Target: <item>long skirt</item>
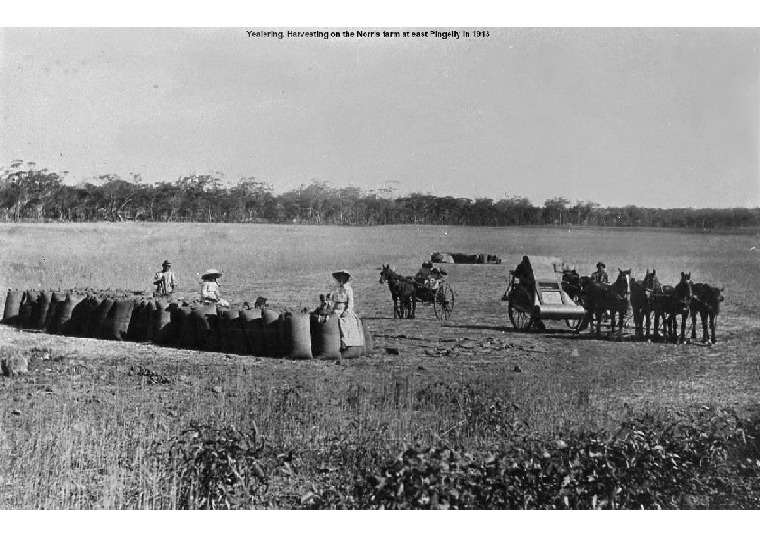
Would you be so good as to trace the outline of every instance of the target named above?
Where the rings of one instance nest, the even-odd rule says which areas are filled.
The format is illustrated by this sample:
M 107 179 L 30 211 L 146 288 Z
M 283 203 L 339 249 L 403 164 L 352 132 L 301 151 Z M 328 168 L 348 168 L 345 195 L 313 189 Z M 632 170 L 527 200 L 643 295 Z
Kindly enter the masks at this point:
M 360 346 L 364 345 L 364 336 L 362 322 L 356 314 L 352 311 L 345 311 L 339 318 L 339 325 L 341 337 L 341 348 Z

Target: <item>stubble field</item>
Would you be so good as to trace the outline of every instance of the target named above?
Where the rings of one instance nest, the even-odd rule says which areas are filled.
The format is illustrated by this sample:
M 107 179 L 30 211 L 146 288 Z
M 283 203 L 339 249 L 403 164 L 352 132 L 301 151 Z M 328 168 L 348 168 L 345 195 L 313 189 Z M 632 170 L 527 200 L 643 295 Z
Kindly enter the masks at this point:
M 150 291 L 151 276 L 168 257 L 180 281 L 179 295 L 194 299 L 200 289 L 197 275 L 212 267 L 225 273 L 220 282 L 223 295 L 234 304 L 264 296 L 275 306 L 297 310 L 316 307 L 318 294 L 332 288 L 331 272 L 343 268 L 353 273 L 357 310 L 374 334 L 375 352 L 371 357 L 337 361 L 293 361 L 173 349 L 143 344 L 60 337 L 0 326 L 0 353 L 23 353 L 31 359 L 29 375 L 0 379 L 0 507 L 12 508 L 169 508 L 189 506 L 172 459 L 160 456 L 184 430 L 218 431 L 228 426 L 251 432 L 254 422 L 265 447 L 258 454 L 265 478 L 240 506 L 285 507 L 364 506 L 350 503 L 356 479 L 376 470 L 408 446 L 445 447 L 465 454 L 492 453 L 518 436 L 552 441 L 589 431 L 614 431 L 630 417 L 651 416 L 665 419 L 701 409 L 731 409 L 741 416 L 753 416 L 760 389 L 758 280 L 760 273 L 757 232 L 700 234 L 674 231 L 555 228 L 483 228 L 394 226 L 361 228 L 257 225 L 28 224 L 0 226 L 0 284 L 5 288 L 115 288 Z M 602 259 L 611 273 L 630 268 L 636 278 L 654 267 L 663 283 L 675 284 L 681 271 L 691 271 L 693 281 L 726 287 L 716 346 L 635 341 L 630 328 L 622 342 L 576 335 L 557 323 L 541 334 L 516 333 L 509 324 L 502 296 L 508 272 L 525 253 L 538 259 L 558 257 L 587 274 Z M 498 254 L 505 260 L 503 265 L 448 265 L 448 280 L 457 293 L 453 318 L 437 322 L 431 307 L 418 305 L 416 320 L 393 320 L 389 290 L 378 283 L 380 264 L 389 263 L 410 276 L 433 251 Z M 718 504 L 705 495 L 695 500 L 697 507 L 732 506 L 730 493 Z

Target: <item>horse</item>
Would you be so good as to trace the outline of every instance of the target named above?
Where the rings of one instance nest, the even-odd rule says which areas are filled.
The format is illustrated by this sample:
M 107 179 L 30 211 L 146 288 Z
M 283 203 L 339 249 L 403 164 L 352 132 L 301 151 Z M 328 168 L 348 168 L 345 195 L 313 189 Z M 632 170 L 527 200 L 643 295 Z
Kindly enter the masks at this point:
M 573 302 L 585 308 L 586 306 L 586 292 L 591 280 L 591 276 L 580 276 L 575 269 L 565 269 L 562 273 L 561 286 L 563 290 Z M 584 330 L 588 327 L 589 319 L 584 317 L 578 325 L 575 330 L 579 332 Z
M 644 337 L 644 320 L 646 320 L 646 337 L 649 341 L 650 336 L 652 305 L 652 301 L 654 293 L 661 293 L 662 287 L 656 275 L 656 270 L 649 271 L 647 268 L 643 281 L 633 281 L 631 284 L 631 304 L 634 320 L 636 337 Z
M 394 318 L 404 318 L 406 313 L 406 318 L 415 318 L 416 304 L 416 290 L 414 282 L 409 279 L 398 274 L 388 265 L 383 264 L 380 276 L 379 284 L 383 284 L 387 283 L 393 299 L 394 307 Z
M 667 337 L 675 341 L 683 343 L 685 338 L 686 323 L 690 314 L 690 305 L 693 294 L 693 287 L 690 273 L 681 272 L 680 282 L 674 286 L 663 286 L 661 293 L 653 293 L 652 308 L 655 314 L 654 329 L 655 338 L 659 336 L 659 319 L 663 318 L 663 329 Z M 680 314 L 681 318 L 681 330 L 679 339 L 677 332 L 677 318 Z
M 615 314 L 619 317 L 618 339 L 622 339 L 622 335 L 626 313 L 630 304 L 631 288 L 631 270 L 618 269 L 619 273 L 616 281 L 612 284 L 605 284 L 593 282 L 589 282 L 586 288 L 586 306 L 587 313 L 580 326 L 583 326 L 596 318 L 597 324 L 597 337 L 601 337 L 601 323 L 605 311 L 610 311 L 611 321 L 611 333 L 614 334 L 616 325 Z
M 692 319 L 691 332 L 692 340 L 696 340 L 696 315 L 699 313 L 703 331 L 702 343 L 708 343 L 708 318 L 709 320 L 710 335 L 709 344 L 715 344 L 716 340 L 715 332 L 717 317 L 720 311 L 720 304 L 724 299 L 722 293 L 724 288 L 715 287 L 702 283 L 697 283 L 693 285 L 693 296 L 690 305 L 690 310 Z

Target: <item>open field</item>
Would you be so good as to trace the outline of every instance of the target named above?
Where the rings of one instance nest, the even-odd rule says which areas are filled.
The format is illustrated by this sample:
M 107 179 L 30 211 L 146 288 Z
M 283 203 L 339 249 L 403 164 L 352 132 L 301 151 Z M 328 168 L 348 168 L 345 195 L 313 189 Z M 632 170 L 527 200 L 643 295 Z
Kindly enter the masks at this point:
M 407 445 L 446 446 L 474 454 L 506 443 L 515 432 L 551 439 L 581 431 L 615 430 L 624 419 L 645 414 L 668 417 L 705 406 L 736 409 L 742 415 L 752 415 L 760 393 L 760 303 L 757 283 L 760 275 L 760 239 L 757 234 L 700 234 L 654 230 L 426 227 L 402 226 L 360 228 L 258 225 L 29 224 L 0 226 L 0 284 L 5 288 L 105 287 L 150 290 L 150 279 L 165 257 L 171 260 L 181 284 L 180 294 L 192 299 L 199 290 L 197 274 L 212 266 L 224 272 L 221 291 L 233 304 L 265 295 L 273 305 L 295 309 L 316 307 L 318 294 L 332 288 L 331 271 L 344 267 L 354 275 L 357 309 L 375 335 L 376 353 L 371 357 L 339 362 L 300 362 L 163 348 L 149 345 L 69 338 L 0 327 L 0 352 L 27 354 L 31 359 L 29 376 L 0 379 L 0 507 L 53 508 L 151 508 L 184 507 L 166 469 L 156 458 L 156 442 L 166 442 L 194 423 L 219 428 L 229 424 L 248 431 L 254 422 L 264 439 L 269 487 L 257 497 L 256 505 L 295 507 L 332 494 L 345 496 L 360 469 L 372 469 Z M 612 276 L 618 266 L 641 278 L 646 268 L 656 268 L 663 284 L 675 284 L 680 271 L 691 271 L 693 280 L 726 287 L 716 346 L 636 342 L 629 335 L 622 343 L 574 335 L 557 324 L 543 334 L 520 334 L 511 330 L 502 298 L 508 273 L 523 255 L 559 257 L 588 274 L 599 259 L 605 261 Z M 503 265 L 447 266 L 448 278 L 457 293 L 453 319 L 437 322 L 430 307 L 418 305 L 416 320 L 393 320 L 389 290 L 378 283 L 380 264 L 391 263 L 403 274 L 413 274 L 432 251 L 500 254 Z M 717 503 L 703 496 L 696 506 L 731 506 L 730 497 Z

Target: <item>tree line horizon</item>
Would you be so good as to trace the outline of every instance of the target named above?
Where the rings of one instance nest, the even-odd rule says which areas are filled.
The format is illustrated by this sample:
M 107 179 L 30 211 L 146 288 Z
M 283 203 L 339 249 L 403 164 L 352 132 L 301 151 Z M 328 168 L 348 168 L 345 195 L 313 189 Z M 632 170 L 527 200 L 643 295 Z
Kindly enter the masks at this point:
M 0 219 L 7 221 L 39 221 L 82 222 L 134 220 L 156 222 L 255 223 L 285 223 L 359 225 L 415 224 L 488 226 L 543 225 L 619 227 L 648 227 L 712 229 L 760 226 L 760 208 L 651 208 L 628 205 L 617 207 L 603 207 L 594 201 L 578 200 L 573 202 L 561 196 L 551 197 L 538 207 L 524 196 L 511 196 L 497 200 L 486 197 L 473 199 L 417 193 L 394 197 L 393 190 L 367 191 L 355 186 L 333 187 L 329 181 L 316 180 L 279 194 L 274 194 L 271 184 L 252 177 L 241 177 L 232 184 L 223 185 L 224 175 L 220 172 L 185 175 L 174 181 L 146 183 L 139 174 L 132 173 L 127 180 L 116 174 L 103 174 L 72 185 L 62 182 L 68 172 L 55 172 L 16 160 L 0 172 Z

